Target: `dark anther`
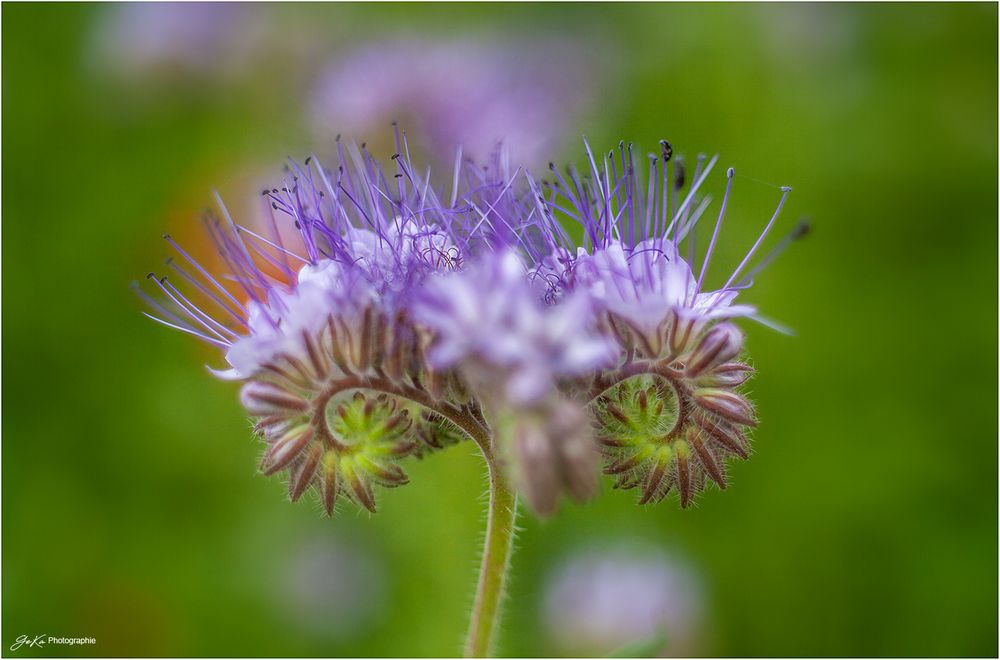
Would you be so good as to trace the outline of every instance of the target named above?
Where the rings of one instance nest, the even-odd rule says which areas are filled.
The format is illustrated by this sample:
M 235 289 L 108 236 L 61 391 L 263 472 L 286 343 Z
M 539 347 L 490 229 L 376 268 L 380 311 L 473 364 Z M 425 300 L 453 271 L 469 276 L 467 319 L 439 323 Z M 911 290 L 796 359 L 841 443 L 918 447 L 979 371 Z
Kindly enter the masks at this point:
M 273 188 L 275 189 L 272 189 L 272 193 L 277 194 L 279 192 L 277 188 Z
M 335 141 L 339 143 L 341 139 L 341 134 L 338 133 L 335 138 Z
M 270 194 L 270 190 L 265 189 L 265 190 L 262 191 L 262 196 L 266 196 Z
M 162 238 L 169 241 L 170 239 L 171 241 L 171 237 L 169 233 L 164 233 L 162 236 Z
M 792 238 L 797 240 L 804 237 L 810 233 L 811 229 L 811 223 L 806 219 L 802 219 L 794 229 L 792 233 Z
M 323 191 L 319 191 L 319 193 L 318 193 L 320 198 L 324 198 L 325 196 L 325 192 Z
M 403 177 L 403 174 L 399 173 L 398 173 L 394 175 L 394 178 L 398 178 L 396 179 Z
M 362 142 L 361 147 L 361 149 L 365 149 L 366 147 L 366 142 Z
M 555 170 L 555 166 L 553 162 L 550 161 L 548 164 L 549 169 L 554 171 Z
M 298 220 L 297 219 L 294 223 L 295 228 L 297 229 L 301 229 L 301 226 Z
M 277 210 L 278 207 L 276 203 L 272 201 L 272 208 L 276 210 Z
M 396 160 L 400 158 L 400 154 L 398 153 L 396 153 L 391 156 L 391 160 Z
M 673 149 L 671 143 L 666 140 L 660 140 L 664 162 L 666 162 L 670 160 L 673 154 Z
M 307 167 L 310 164 L 311 160 L 311 156 L 310 156 L 305 159 L 304 163 Z
M 684 187 L 685 179 L 685 169 L 681 161 L 677 160 L 675 167 L 675 177 L 674 186 L 675 190 L 679 190 Z
M 150 279 L 155 278 L 155 273 L 151 272 L 150 272 L 146 274 L 146 279 Z

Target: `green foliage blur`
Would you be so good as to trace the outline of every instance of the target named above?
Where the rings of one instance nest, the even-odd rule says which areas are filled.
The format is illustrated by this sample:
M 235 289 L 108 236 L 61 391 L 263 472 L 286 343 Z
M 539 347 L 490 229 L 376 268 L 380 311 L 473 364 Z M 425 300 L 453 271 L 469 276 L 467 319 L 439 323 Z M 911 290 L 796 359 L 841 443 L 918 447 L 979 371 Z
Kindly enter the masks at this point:
M 997 8 L 996 4 L 704 5 L 261 5 L 276 35 L 250 72 L 218 79 L 180 75 L 124 80 L 106 74 L 92 53 L 111 5 L 5 4 L 2 9 L 3 176 L 2 573 L 4 655 L 448 656 L 460 653 L 482 534 L 484 469 L 468 443 L 411 465 L 411 485 L 381 494 L 374 517 L 349 507 L 328 521 L 310 499 L 289 505 L 282 482 L 256 475 L 257 446 L 232 384 L 213 379 L 201 365 L 221 363 L 215 353 L 142 317 L 128 284 L 162 263 L 164 230 L 191 239 L 215 187 L 238 208 L 290 156 L 332 152 L 305 128 L 303 106 L 310 79 L 323 61 L 370 40 L 403 33 L 424 37 L 530 34 L 591 40 L 611 74 L 596 81 L 600 109 L 583 125 L 558 127 L 606 149 L 623 138 L 649 149 L 666 136 L 680 153 L 717 152 L 737 170 L 734 215 L 727 219 L 719 262 L 734 263 L 767 220 L 782 184 L 794 186 L 782 226 L 808 215 L 814 231 L 759 277 L 748 299 L 796 332 L 790 337 L 747 323 L 749 349 L 759 372 L 751 388 L 762 420 L 751 461 L 732 466 L 729 491 L 708 490 L 692 510 L 680 511 L 674 498 L 652 509 L 635 506 L 635 493 L 610 489 L 585 507 L 566 504 L 554 520 L 523 516 L 500 647 L 503 656 L 562 654 L 544 628 L 544 585 L 571 552 L 631 539 L 682 555 L 703 584 L 704 615 L 687 653 L 729 656 L 993 656 L 997 655 Z M 17 635 L 95 636 L 96 646 L 9 650 Z M 552 158 L 582 160 L 576 146 Z

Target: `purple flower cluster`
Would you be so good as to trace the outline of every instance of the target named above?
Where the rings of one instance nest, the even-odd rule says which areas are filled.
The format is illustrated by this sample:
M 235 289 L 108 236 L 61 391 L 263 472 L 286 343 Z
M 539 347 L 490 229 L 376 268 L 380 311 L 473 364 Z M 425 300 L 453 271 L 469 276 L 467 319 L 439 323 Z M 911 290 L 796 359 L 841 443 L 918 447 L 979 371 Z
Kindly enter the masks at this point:
M 685 506 L 708 477 L 724 488 L 723 458 L 748 455 L 744 429 L 756 422 L 751 404 L 737 391 L 751 370 L 738 360 L 744 337 L 728 320 L 756 315 L 754 307 L 734 302 L 758 269 L 747 269 L 776 220 L 789 190 L 784 188 L 774 215 L 720 290 L 705 290 L 704 279 L 719 236 L 734 176 L 729 169 L 724 198 L 699 267 L 680 255 L 709 206 L 699 191 L 717 162 L 700 160 L 689 185 L 667 142 L 642 177 L 629 144 L 598 159 L 587 147 L 588 170 L 551 168 L 550 180 L 538 181 L 497 151 L 484 166 L 459 157 L 449 181 L 439 182 L 413 165 L 404 134 L 396 133 L 397 153 L 383 166 L 364 148 L 338 144 L 338 165 L 327 168 L 314 157 L 288 164 L 282 185 L 264 191 L 276 216 L 272 232 L 256 232 L 236 223 L 219 200 L 221 215 L 208 217 L 205 224 L 228 272 L 215 276 L 167 236 L 177 254 L 168 264 L 174 275 L 149 278 L 161 295 L 141 293 L 155 320 L 222 348 L 229 366 L 218 375 L 247 382 L 243 398 L 268 446 L 261 466 L 268 473 L 288 469 L 293 500 L 314 485 L 329 513 L 340 494 L 374 511 L 373 483 L 392 487 L 406 482 L 398 460 L 440 446 L 425 439 L 470 437 L 509 468 L 538 512 L 551 512 L 563 491 L 580 500 L 590 495 L 601 453 L 621 487 L 641 486 L 644 501 L 656 501 L 675 486 Z M 293 245 L 278 231 L 276 222 L 292 223 L 299 233 Z
M 503 395 L 514 404 L 525 404 L 544 398 L 561 376 L 585 376 L 596 368 L 612 365 L 617 355 L 616 344 L 597 330 L 594 311 L 586 296 L 575 294 L 555 305 L 546 305 L 539 286 L 529 278 L 524 264 L 516 251 L 508 248 L 488 255 L 467 270 L 432 279 L 415 299 L 415 318 L 438 338 L 428 356 L 434 366 L 446 368 L 475 362 L 494 379 L 498 373 L 508 376 Z

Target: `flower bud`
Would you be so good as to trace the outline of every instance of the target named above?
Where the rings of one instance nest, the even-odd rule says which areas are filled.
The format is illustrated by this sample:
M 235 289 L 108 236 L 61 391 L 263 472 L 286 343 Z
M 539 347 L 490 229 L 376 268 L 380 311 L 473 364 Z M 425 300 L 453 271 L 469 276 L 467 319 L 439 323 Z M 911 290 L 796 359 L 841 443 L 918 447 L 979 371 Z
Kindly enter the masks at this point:
M 696 428 L 689 428 L 687 434 L 687 441 L 697 457 L 703 469 L 714 482 L 718 485 L 720 489 L 725 489 L 727 485 L 724 463 L 716 457 L 715 453 L 711 449 L 702 437 L 701 432 Z
M 242 388 L 240 394 L 240 402 L 250 414 L 257 416 L 273 415 L 287 416 L 306 411 L 308 407 L 307 401 L 284 388 L 273 383 L 262 381 L 251 381 Z
M 624 350 L 629 351 L 634 350 L 635 346 L 635 338 L 634 334 L 637 333 L 630 325 L 613 314 L 608 313 L 606 321 L 603 318 L 616 340 Z
M 548 425 L 549 435 L 555 440 L 559 456 L 559 464 L 562 486 L 574 501 L 583 502 L 595 495 L 598 488 L 598 466 L 599 456 L 589 431 L 590 426 L 584 412 L 576 405 L 567 400 L 559 403 L 553 412 Z
M 259 419 L 254 426 L 254 431 L 274 441 L 279 438 L 292 428 L 299 423 L 300 420 L 282 415 L 272 415 Z
M 324 510 L 327 516 L 333 515 L 336 500 L 340 486 L 338 469 L 338 460 L 336 452 L 330 450 L 324 454 L 320 468 L 320 472 L 322 476 L 321 491 L 321 498 Z
M 724 422 L 717 423 L 700 411 L 696 411 L 692 416 L 693 422 L 716 442 L 718 447 L 725 452 L 731 453 L 743 459 L 747 459 L 749 455 L 747 438 L 741 431 Z
M 364 472 L 381 485 L 387 487 L 392 487 L 402 485 L 408 483 L 408 478 L 403 470 L 395 465 L 376 460 L 367 455 L 362 453 L 357 455 L 356 462 L 359 470 Z
M 514 427 L 513 445 L 521 489 L 528 503 L 539 515 L 546 516 L 555 513 L 560 495 L 565 492 L 575 501 L 580 502 L 592 497 L 598 489 L 598 465 L 599 455 L 591 436 L 589 421 L 584 413 L 576 404 L 569 401 L 548 402 L 539 410 L 521 414 Z
M 690 450 L 686 442 L 682 440 L 679 440 L 674 443 L 674 447 L 676 454 L 677 472 L 676 477 L 680 503 L 682 508 L 687 508 L 693 500 L 695 490 L 691 472 L 691 468 L 689 460 L 690 456 Z
M 651 457 L 656 451 L 656 447 L 651 444 L 645 444 L 639 448 L 636 452 L 628 456 L 617 459 L 608 464 L 603 470 L 604 473 L 610 475 L 617 475 L 627 473 L 631 471 Z
M 462 431 L 450 421 L 438 414 L 426 410 L 418 411 L 416 421 L 413 425 L 414 431 L 412 435 L 414 439 L 409 441 L 412 446 L 409 450 L 418 457 L 422 457 L 427 453 L 438 450 L 458 443 L 465 439 Z
M 746 364 L 739 362 L 729 362 L 719 365 L 699 376 L 697 380 L 698 385 L 705 387 L 735 388 L 743 384 L 750 378 L 753 373 L 753 368 Z
M 270 449 L 266 453 L 262 465 L 264 474 L 269 476 L 289 465 L 299 454 L 313 436 L 313 429 L 307 425 L 300 425 L 285 434 L 274 442 Z
M 539 515 L 548 516 L 555 512 L 558 497 L 557 480 L 557 473 L 553 448 L 540 427 L 536 424 L 519 424 L 514 437 L 514 449 L 516 453 L 521 474 L 520 485 L 527 502 Z
M 743 346 L 743 335 L 737 327 L 730 323 L 722 323 L 709 330 L 691 354 L 686 366 L 686 374 L 690 377 L 697 377 L 706 371 L 737 356 Z
M 292 469 L 288 484 L 290 501 L 296 502 L 302 496 L 313 480 L 323 452 L 321 445 L 313 442 L 303 453 L 302 459 L 297 466 Z
M 645 504 L 658 502 L 665 497 L 670 487 L 669 471 L 671 466 L 671 462 L 674 457 L 669 445 L 662 445 L 656 452 L 648 472 L 642 485 L 642 494 L 639 500 L 639 504 Z
M 737 424 L 752 426 L 757 426 L 752 407 L 746 399 L 738 394 L 727 390 L 715 388 L 701 388 L 694 390 L 693 395 L 697 404 L 702 408 Z
M 350 490 L 345 493 L 358 504 L 372 513 L 376 513 L 376 508 L 374 492 L 370 484 L 365 478 L 361 468 L 352 456 L 341 456 L 339 464 L 339 469 L 346 485 Z
M 668 314 L 669 324 L 667 335 L 671 355 L 676 356 L 685 352 L 690 344 L 699 333 L 704 322 L 694 311 L 686 308 L 675 308 Z

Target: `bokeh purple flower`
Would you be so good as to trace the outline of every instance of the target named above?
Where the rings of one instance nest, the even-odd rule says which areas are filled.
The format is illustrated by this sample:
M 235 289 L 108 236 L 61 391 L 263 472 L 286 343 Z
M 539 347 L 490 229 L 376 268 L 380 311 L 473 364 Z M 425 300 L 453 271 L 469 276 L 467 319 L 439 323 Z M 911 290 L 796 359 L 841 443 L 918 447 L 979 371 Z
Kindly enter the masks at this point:
M 565 558 L 549 576 L 543 598 L 543 623 L 550 642 L 559 655 L 590 657 L 605 657 L 621 648 L 635 644 L 656 646 L 645 650 L 657 657 L 698 655 L 705 611 L 705 593 L 697 570 L 678 556 L 635 543 L 622 543 L 612 548 L 580 550 Z
M 488 157 L 501 141 L 516 161 L 537 165 L 576 136 L 572 129 L 592 108 L 605 83 L 600 64 L 582 44 L 564 38 L 484 40 L 460 39 L 421 39 L 408 37 L 367 44 L 354 51 L 338 55 L 321 75 L 313 93 L 311 122 L 321 137 L 330 137 L 342 131 L 358 135 L 397 119 L 417 127 L 436 156 L 450 157 L 461 144 L 465 154 L 479 160 Z
M 270 596 L 282 604 L 280 610 L 290 629 L 332 640 L 352 639 L 369 633 L 378 625 L 381 613 L 386 606 L 389 589 L 389 574 L 385 560 L 369 546 L 363 546 L 355 540 L 318 534 L 299 539 L 282 547 L 285 556 L 273 558 L 264 579 L 271 584 Z
M 94 36 L 94 54 L 102 69 L 124 79 L 145 82 L 161 79 L 173 81 L 234 78 L 253 70 L 254 55 L 258 54 L 265 40 L 267 21 L 258 8 L 250 4 L 215 2 L 122 2 L 105 6 Z

